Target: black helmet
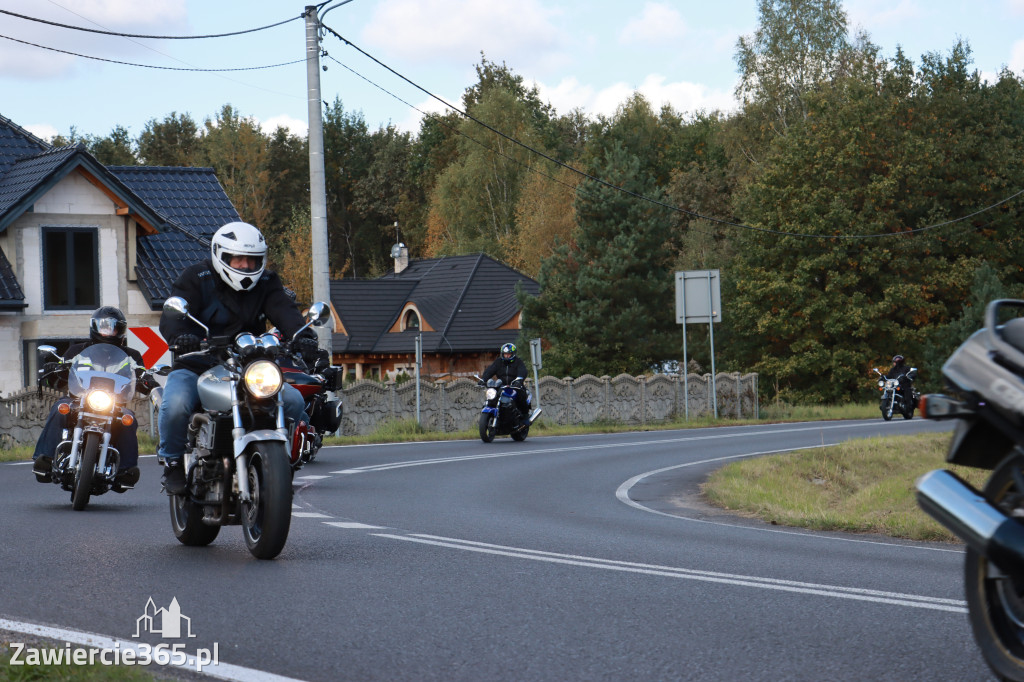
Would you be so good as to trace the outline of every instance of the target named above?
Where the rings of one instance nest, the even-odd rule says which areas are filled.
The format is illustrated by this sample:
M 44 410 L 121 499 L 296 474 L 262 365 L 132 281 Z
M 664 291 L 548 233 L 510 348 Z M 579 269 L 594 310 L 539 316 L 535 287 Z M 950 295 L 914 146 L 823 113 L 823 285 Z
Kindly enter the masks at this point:
M 516 360 L 516 346 L 511 343 L 504 343 L 500 349 L 500 355 L 504 362 L 510 364 Z
M 90 338 L 94 341 L 121 345 L 124 339 L 127 328 L 126 318 L 118 308 L 111 306 L 104 306 L 94 312 L 90 321 Z
M 896 365 L 902 364 L 904 361 L 904 356 L 897 354 L 892 359 L 893 364 Z

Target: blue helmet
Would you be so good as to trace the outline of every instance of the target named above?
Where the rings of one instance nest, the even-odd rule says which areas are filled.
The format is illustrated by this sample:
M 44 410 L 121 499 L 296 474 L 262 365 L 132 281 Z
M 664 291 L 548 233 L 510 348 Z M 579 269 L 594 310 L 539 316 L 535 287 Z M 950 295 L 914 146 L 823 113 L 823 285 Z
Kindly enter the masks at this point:
M 506 343 L 501 346 L 500 351 L 501 358 L 506 364 L 510 364 L 516 360 L 516 346 L 511 343 Z

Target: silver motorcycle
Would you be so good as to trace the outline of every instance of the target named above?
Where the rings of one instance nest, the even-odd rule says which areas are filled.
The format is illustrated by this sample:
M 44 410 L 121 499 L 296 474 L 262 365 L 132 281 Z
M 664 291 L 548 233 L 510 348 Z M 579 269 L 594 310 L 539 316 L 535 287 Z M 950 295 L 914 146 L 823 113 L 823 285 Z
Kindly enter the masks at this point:
M 137 383 L 152 380 L 121 347 L 108 344 L 93 344 L 72 358 L 66 359 L 57 354 L 55 346 L 42 345 L 38 350 L 41 356 L 57 360 L 46 363 L 40 371 L 40 379 L 66 374 L 71 400 L 60 404 L 57 410 L 66 415 L 67 426 L 53 456 L 52 471 L 46 475 L 48 479 L 71 493 L 72 508 L 77 511 L 84 510 L 92 496 L 104 494 L 115 487 L 121 454 L 111 443 L 111 430 L 116 421 L 129 427 L 135 419 L 129 406 L 135 394 Z M 47 479 L 37 473 L 37 479 L 45 483 Z
M 928 419 L 956 419 L 956 425 L 947 456 L 950 463 L 992 471 L 981 492 L 948 470 L 936 470 L 923 475 L 917 482 L 917 499 L 923 510 L 963 540 L 967 544 L 964 574 L 966 598 L 974 638 L 990 668 L 999 679 L 1024 681 L 1024 522 L 1024 392 L 1024 317 L 1010 317 L 1011 313 L 1024 314 L 1024 300 L 995 300 L 986 307 L 985 327 L 968 338 L 943 365 L 943 373 L 951 395 L 933 394 L 922 396 L 922 415 Z
M 241 525 L 246 546 L 254 557 L 271 560 L 283 550 L 289 532 L 292 502 L 292 472 L 289 460 L 290 435 L 280 394 L 285 381 L 277 361 L 281 351 L 279 339 L 270 332 L 257 336 L 246 332 L 231 337 L 209 337 L 189 356 L 208 355 L 218 363 L 198 377 L 199 409 L 191 415 L 184 458 L 186 489 L 183 494 L 170 496 L 170 517 L 175 536 L 184 545 L 201 546 L 213 542 L 223 525 Z M 209 329 L 189 313 L 186 300 L 173 296 L 164 302 L 165 313 L 192 320 L 209 333 Z M 297 334 L 312 325 L 323 326 L 330 318 L 329 306 L 318 302 L 310 307 L 309 321 Z

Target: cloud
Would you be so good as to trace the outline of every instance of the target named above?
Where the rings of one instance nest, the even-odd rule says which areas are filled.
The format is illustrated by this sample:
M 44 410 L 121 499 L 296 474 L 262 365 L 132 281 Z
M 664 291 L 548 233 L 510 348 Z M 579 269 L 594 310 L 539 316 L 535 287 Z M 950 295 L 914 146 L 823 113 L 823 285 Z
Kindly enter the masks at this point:
M 579 108 L 592 117 L 597 115 L 612 116 L 635 92 L 639 92 L 657 109 L 666 104 L 682 113 L 694 113 L 700 110 L 715 110 L 730 111 L 738 106 L 730 92 L 713 90 L 702 84 L 682 81 L 666 83 L 666 78 L 658 74 L 649 74 L 639 86 L 632 86 L 622 81 L 600 89 L 581 83 L 574 78 L 566 78 L 554 86 L 537 85 L 542 99 L 551 103 L 559 114 L 564 114 L 573 109 Z
M 670 43 L 682 38 L 687 30 L 680 12 L 666 4 L 649 2 L 644 5 L 643 13 L 639 16 L 629 20 L 620 33 L 619 42 L 625 45 L 641 45 L 648 46 Z
M 477 0 L 384 0 L 378 3 L 373 15 L 361 34 L 367 46 L 419 62 L 445 63 L 451 65 L 469 66 L 478 62 L 481 50 L 497 61 L 514 59 L 517 65 L 540 62 L 551 52 L 560 50 L 565 41 L 552 22 L 553 12 L 538 0 L 522 0 L 499 2 L 481 2 Z
M 273 133 L 277 127 L 282 127 L 288 129 L 291 134 L 301 137 L 305 137 L 308 130 L 308 121 L 295 118 L 285 114 L 281 114 L 259 122 L 263 133 L 269 135 Z
M 43 140 L 49 140 L 58 134 L 58 130 L 53 126 L 49 124 L 32 124 L 28 125 L 22 125 L 23 128 L 37 137 Z

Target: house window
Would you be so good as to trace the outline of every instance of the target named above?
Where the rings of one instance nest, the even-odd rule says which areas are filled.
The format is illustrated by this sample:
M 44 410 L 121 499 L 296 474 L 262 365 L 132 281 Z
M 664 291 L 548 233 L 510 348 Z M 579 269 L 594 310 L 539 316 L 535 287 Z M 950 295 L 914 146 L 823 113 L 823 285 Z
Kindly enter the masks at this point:
M 420 320 L 418 315 L 415 310 L 411 309 L 406 311 L 403 320 L 403 330 L 419 330 L 420 326 Z
M 99 278 L 97 232 L 96 228 L 43 228 L 42 235 L 44 307 L 48 309 L 93 309 L 98 307 L 99 291 Z

